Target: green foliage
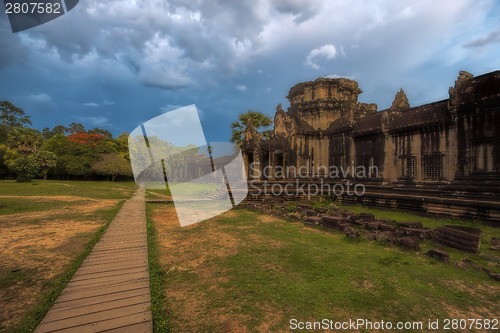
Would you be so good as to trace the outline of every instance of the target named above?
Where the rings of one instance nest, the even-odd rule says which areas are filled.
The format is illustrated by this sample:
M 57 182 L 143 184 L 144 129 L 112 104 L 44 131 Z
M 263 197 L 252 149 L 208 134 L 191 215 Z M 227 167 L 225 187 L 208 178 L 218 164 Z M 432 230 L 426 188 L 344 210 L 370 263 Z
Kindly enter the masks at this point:
M 238 116 L 238 121 L 236 121 L 231 124 L 232 132 L 231 141 L 235 144 L 239 146 L 241 145 L 245 135 L 246 131 L 258 131 L 262 128 L 265 128 L 271 126 L 273 121 L 269 116 L 261 112 L 252 110 L 248 110 Z
M 125 132 L 123 132 L 115 139 L 117 152 L 122 156 L 128 160 L 130 160 L 128 145 L 128 139 L 129 133 Z
M 10 130 L 7 137 L 7 145 L 11 148 L 17 150 L 21 154 L 27 156 L 34 153 L 41 146 L 43 138 L 42 134 L 38 131 L 34 129 L 23 127 L 15 127 Z
M 26 125 L 31 125 L 30 117 L 25 114 L 24 110 L 14 105 L 8 101 L 0 101 L 0 126 L 9 127 L 22 127 Z
M 25 115 L 23 110 L 6 101 L 0 101 L 0 178 L 10 178 L 14 176 L 21 181 L 25 181 L 35 177 L 41 177 L 45 180 L 49 177 L 74 177 L 87 179 L 96 175 L 108 175 L 114 180 L 118 175 L 131 176 L 128 147 L 128 133 L 122 133 L 117 138 L 113 138 L 112 133 L 105 129 L 99 128 L 94 128 L 87 131 L 83 124 L 73 122 L 67 127 L 60 125 L 53 128 L 45 128 L 42 132 L 25 126 L 31 124 L 29 117 Z M 105 165 L 100 162 L 103 158 L 111 165 Z
M 102 154 L 100 160 L 93 163 L 92 167 L 92 171 L 98 174 L 112 177 L 111 178 L 111 182 L 115 180 L 117 176 L 132 176 L 132 172 L 130 163 L 122 156 L 117 153 L 108 153 L 106 154 Z
M 8 150 L 7 146 L 4 144 L 0 144 L 0 177 L 4 177 L 9 172 L 7 164 L 5 159 L 7 154 Z
M 89 174 L 91 170 L 90 169 L 93 161 L 92 157 L 85 154 L 78 155 L 64 155 L 59 157 L 57 163 L 61 165 L 66 173 L 71 176 L 85 176 Z
M 47 175 L 49 170 L 56 167 L 57 157 L 53 152 L 41 150 L 36 152 L 33 155 L 33 159 L 34 159 L 39 170 L 39 174 L 44 178 L 42 179 L 47 179 Z
M 38 167 L 35 160 L 31 158 L 27 157 L 20 157 L 10 162 L 8 166 L 11 172 L 13 172 L 16 176 L 16 180 L 19 182 L 28 182 L 32 180 L 36 176 L 38 172 Z
M 68 130 L 66 127 L 59 125 L 57 126 L 56 126 L 51 130 L 48 128 L 44 128 L 42 132 L 44 139 L 48 139 L 55 135 L 59 134 L 64 135 L 67 131 Z
M 100 134 L 106 137 L 111 138 L 112 138 L 112 133 L 109 131 L 104 129 L 98 128 L 93 128 L 95 129 L 88 130 L 87 133 L 92 134 Z
M 66 130 L 69 134 L 74 134 L 86 132 L 85 131 L 84 125 L 80 124 L 81 123 L 76 123 L 72 122 Z

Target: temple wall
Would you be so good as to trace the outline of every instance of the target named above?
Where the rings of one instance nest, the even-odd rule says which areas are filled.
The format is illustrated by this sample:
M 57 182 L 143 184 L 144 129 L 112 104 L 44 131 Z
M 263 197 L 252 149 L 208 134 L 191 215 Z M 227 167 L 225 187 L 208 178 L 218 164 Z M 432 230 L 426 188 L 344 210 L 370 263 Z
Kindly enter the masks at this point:
M 288 97 L 291 106 L 286 113 L 278 106 L 276 115 L 274 134 L 280 137 L 280 149 L 263 151 L 256 148 L 246 157 L 249 164 L 249 157 L 259 163 L 262 168 L 269 165 L 274 168 L 278 157 L 280 164 L 308 170 L 316 176 L 320 168 L 356 166 L 377 167 L 379 181 L 386 183 L 443 183 L 466 179 L 488 179 L 500 181 L 500 88 L 500 72 L 489 73 L 477 78 L 462 71 L 450 92 L 450 99 L 411 108 L 403 90 L 397 93 L 392 106 L 381 117 L 370 118 L 357 128 L 354 136 L 353 128 L 362 118 L 376 113 L 376 104 L 358 103 L 358 95 L 362 92 L 354 80 L 321 78 L 311 82 L 300 83 L 291 88 Z M 486 89 L 488 93 L 479 99 L 475 95 Z M 372 119 L 379 119 L 373 124 Z

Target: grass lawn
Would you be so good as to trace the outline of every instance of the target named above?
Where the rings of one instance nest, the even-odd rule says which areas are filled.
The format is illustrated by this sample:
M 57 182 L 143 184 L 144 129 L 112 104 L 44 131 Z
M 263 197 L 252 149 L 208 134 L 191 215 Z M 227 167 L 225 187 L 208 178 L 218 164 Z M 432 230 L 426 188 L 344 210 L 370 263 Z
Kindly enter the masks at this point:
M 79 265 L 90 251 L 93 245 L 117 212 L 124 200 L 132 195 L 135 189 L 134 182 L 41 181 L 27 183 L 18 183 L 11 181 L 0 181 L 0 247 L 2 251 L 0 258 L 0 332 L 31 332 L 37 325 Z
M 363 318 L 375 321 L 420 321 L 427 323 L 428 319 L 465 318 L 498 318 L 500 307 L 500 285 L 482 272 L 439 262 L 420 253 L 406 251 L 363 239 L 351 240 L 339 232 L 305 226 L 299 222 L 291 222 L 245 209 L 234 209 L 210 220 L 183 228 L 178 225 L 173 204 L 161 205 L 148 204 L 148 215 L 155 228 L 159 259 L 160 279 L 164 290 L 167 324 L 171 332 L 290 332 L 289 323 L 292 318 L 302 321 L 318 321 L 324 318 L 340 321 Z M 430 220 L 424 224 L 438 223 Z
M 175 194 L 180 196 L 189 195 L 199 196 L 200 195 L 207 195 L 215 193 L 221 187 L 216 184 L 194 183 L 186 182 L 177 186 L 177 184 L 174 184 L 175 188 Z M 146 193 L 146 199 L 161 199 L 170 198 L 172 194 L 170 187 L 164 189 L 160 189 L 148 190 Z
M 467 220 L 443 217 L 439 218 L 426 214 L 415 215 L 416 213 L 401 211 L 390 209 L 370 208 L 360 205 L 348 205 L 336 204 L 340 207 L 355 213 L 372 213 L 376 218 L 393 220 L 400 222 L 417 221 L 421 222 L 424 227 L 433 228 L 443 225 L 453 225 L 480 228 L 482 232 L 481 237 L 480 253 L 490 255 L 500 255 L 493 250 L 492 251 L 490 243 L 492 237 L 500 238 L 500 229 L 490 225 L 486 225 L 477 220 Z M 421 243 L 422 252 L 425 252 L 432 248 L 440 249 L 449 253 L 451 262 L 467 258 L 472 260 L 477 263 L 487 265 L 486 259 L 478 254 L 471 254 L 435 243 L 431 241 Z M 489 269 L 500 274 L 500 265 L 489 267 Z

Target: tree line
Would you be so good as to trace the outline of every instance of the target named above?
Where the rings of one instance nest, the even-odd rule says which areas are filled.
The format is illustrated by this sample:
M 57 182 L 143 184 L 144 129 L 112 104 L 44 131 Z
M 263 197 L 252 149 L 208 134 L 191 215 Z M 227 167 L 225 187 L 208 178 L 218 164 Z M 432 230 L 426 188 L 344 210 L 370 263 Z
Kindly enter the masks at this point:
M 21 182 L 33 179 L 108 179 L 113 181 L 132 177 L 128 148 L 128 133 L 124 132 L 115 138 L 108 130 L 97 128 L 86 130 L 83 124 L 77 123 L 72 123 L 67 127 L 59 125 L 51 129 L 47 128 L 40 131 L 31 127 L 32 123 L 29 116 L 25 114 L 24 110 L 7 101 L 0 101 L 0 178 L 7 179 L 15 179 Z

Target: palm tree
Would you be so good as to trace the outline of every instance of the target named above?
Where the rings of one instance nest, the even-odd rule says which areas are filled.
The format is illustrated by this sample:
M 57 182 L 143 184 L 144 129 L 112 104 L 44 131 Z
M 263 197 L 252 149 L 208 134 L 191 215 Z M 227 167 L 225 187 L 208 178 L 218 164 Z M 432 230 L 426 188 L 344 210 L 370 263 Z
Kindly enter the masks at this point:
M 232 133 L 231 141 L 238 146 L 241 146 L 246 131 L 249 130 L 259 131 L 260 128 L 265 128 L 270 126 L 273 122 L 271 118 L 267 115 L 261 112 L 252 110 L 248 110 L 238 116 L 238 121 L 231 123 Z

